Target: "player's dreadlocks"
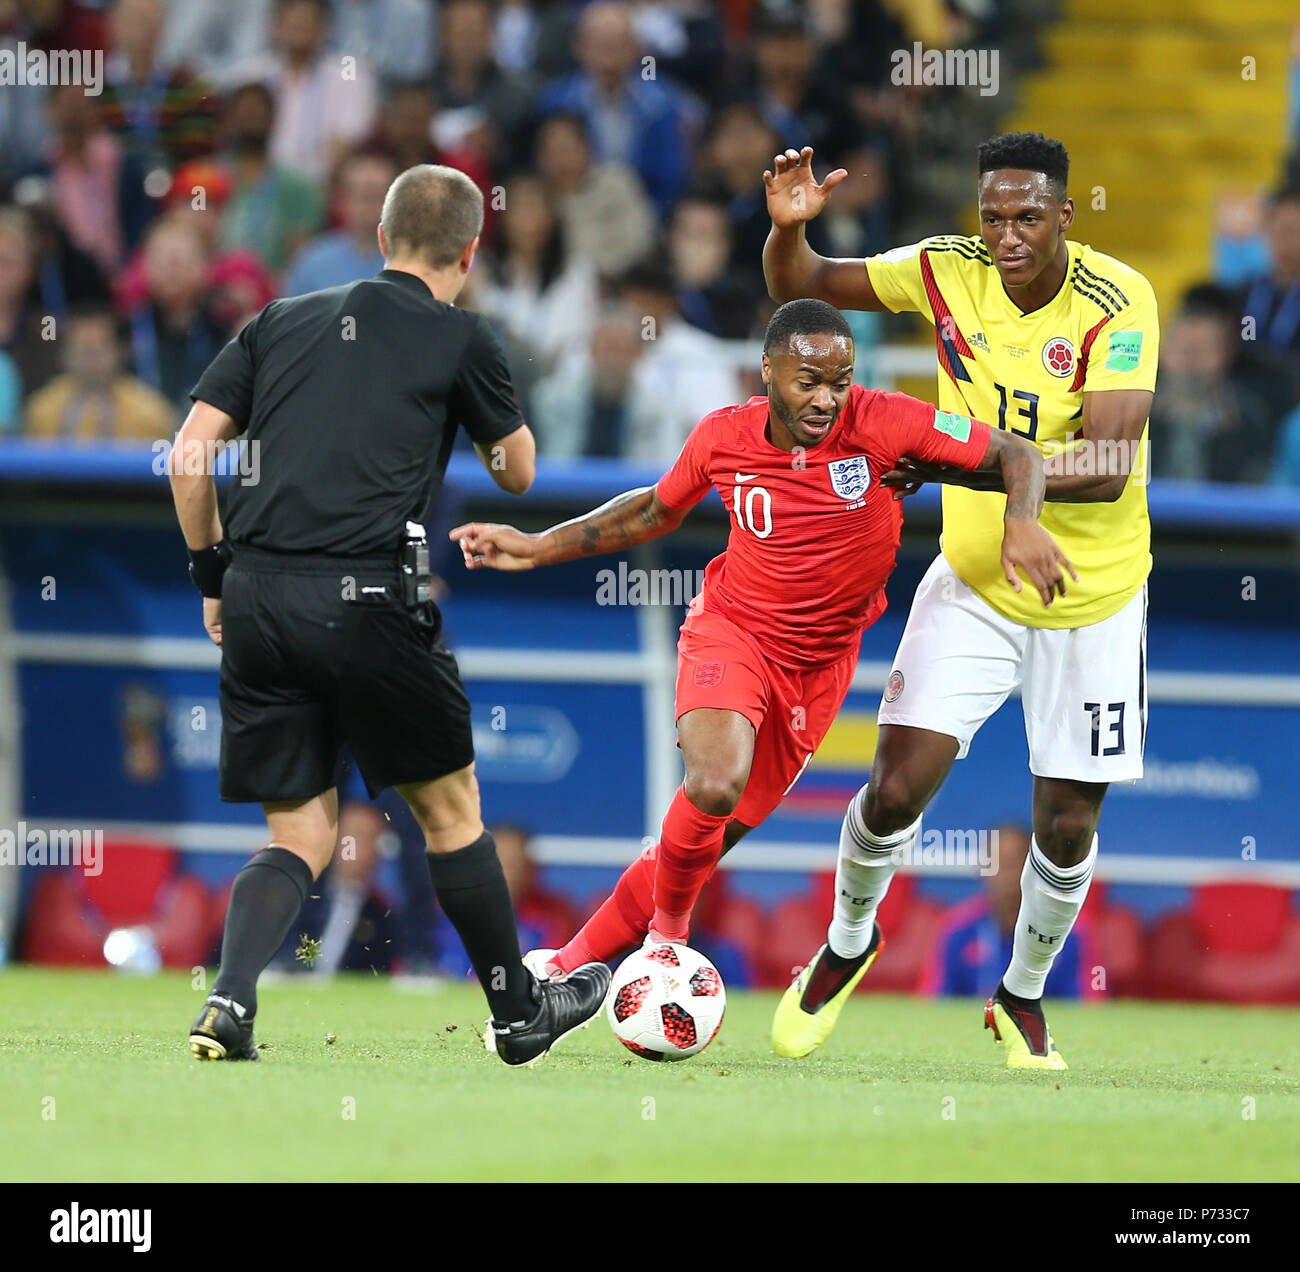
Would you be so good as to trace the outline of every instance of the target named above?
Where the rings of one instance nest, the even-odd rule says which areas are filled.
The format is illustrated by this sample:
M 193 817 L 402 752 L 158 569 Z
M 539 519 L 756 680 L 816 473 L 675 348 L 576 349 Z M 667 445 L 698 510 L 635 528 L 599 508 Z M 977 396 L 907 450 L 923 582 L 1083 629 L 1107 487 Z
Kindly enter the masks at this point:
M 1069 157 L 1063 143 L 1037 132 L 1020 132 L 999 135 L 985 141 L 978 148 L 978 174 L 1003 169 L 1017 169 L 1044 173 L 1052 181 L 1059 198 L 1065 198 L 1069 171 Z
M 782 304 L 771 317 L 765 332 L 762 352 L 767 353 L 774 348 L 783 349 L 794 336 L 830 333 L 852 341 L 852 331 L 840 311 L 826 302 L 817 299 L 803 298 Z

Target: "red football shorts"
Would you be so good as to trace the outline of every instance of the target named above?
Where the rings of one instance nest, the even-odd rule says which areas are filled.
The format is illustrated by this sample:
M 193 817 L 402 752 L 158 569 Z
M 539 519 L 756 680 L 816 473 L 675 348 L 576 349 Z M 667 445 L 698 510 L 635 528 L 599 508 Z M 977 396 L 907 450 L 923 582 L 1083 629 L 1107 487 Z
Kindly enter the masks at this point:
M 744 715 L 755 728 L 755 749 L 748 782 L 732 817 L 746 826 L 757 827 L 778 806 L 816 751 L 843 703 L 857 664 L 857 646 L 834 662 L 816 669 L 794 670 L 770 661 L 749 634 L 725 617 L 708 611 L 692 611 L 679 630 L 676 719 L 697 708 L 731 710 Z

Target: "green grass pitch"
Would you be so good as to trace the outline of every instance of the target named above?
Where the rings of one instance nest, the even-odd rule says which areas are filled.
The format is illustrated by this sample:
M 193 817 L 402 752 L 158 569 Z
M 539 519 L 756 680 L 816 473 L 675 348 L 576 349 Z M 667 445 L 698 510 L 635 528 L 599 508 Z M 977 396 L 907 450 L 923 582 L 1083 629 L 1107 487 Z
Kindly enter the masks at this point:
M 681 1064 L 654 1064 L 631 1057 L 600 1020 L 567 1040 L 538 1069 L 510 1071 L 485 1052 L 476 1031 L 486 1014 L 478 991 L 466 985 L 407 995 L 372 977 L 271 985 L 260 991 L 261 1065 L 199 1063 L 189 1055 L 185 1034 L 203 998 L 185 975 L 133 979 L 114 975 L 13 968 L 0 973 L 0 1175 L 5 1181 L 430 1180 L 1238 1180 L 1300 1179 L 1300 1012 L 1133 1003 L 1053 1006 L 1048 1019 L 1072 1070 L 1057 1074 L 1016 1074 L 1003 1068 L 978 1003 L 861 996 L 850 1002 L 830 1043 L 804 1062 L 781 1061 L 766 1045 L 773 994 L 733 994 L 722 1031 L 706 1054 Z

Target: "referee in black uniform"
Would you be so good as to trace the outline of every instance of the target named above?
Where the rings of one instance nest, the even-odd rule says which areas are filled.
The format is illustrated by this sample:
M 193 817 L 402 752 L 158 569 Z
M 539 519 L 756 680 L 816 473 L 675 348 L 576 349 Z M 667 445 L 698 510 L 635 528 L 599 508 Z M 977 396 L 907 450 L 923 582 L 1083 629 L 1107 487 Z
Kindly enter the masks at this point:
M 208 633 L 221 648 L 221 798 L 263 804 L 270 842 L 239 872 L 230 897 L 219 976 L 190 1034 L 191 1050 L 202 1059 L 255 1059 L 256 980 L 287 934 L 310 888 L 333 855 L 339 829 L 334 772 L 341 745 L 348 743 L 372 797 L 391 785 L 406 799 L 426 835 L 430 875 L 442 908 L 461 937 L 492 1009 L 490 1036 L 507 1064 L 529 1064 L 598 1011 L 610 980 L 603 963 L 581 968 L 563 980 L 538 982 L 521 962 L 514 911 L 492 839 L 481 820 L 468 702 L 429 590 L 424 525 L 440 487 L 459 423 L 499 487 L 522 495 L 534 479 L 535 444 L 518 408 L 501 348 L 482 317 L 452 307 L 473 262 L 483 221 L 483 194 L 463 172 L 425 164 L 402 172 L 387 192 L 377 238 L 387 266 L 374 278 L 271 303 L 219 353 L 192 392 L 193 406 L 173 446 L 169 477 Z M 223 528 L 212 477 L 214 452 L 238 436 L 257 449 L 256 482 L 232 481 Z

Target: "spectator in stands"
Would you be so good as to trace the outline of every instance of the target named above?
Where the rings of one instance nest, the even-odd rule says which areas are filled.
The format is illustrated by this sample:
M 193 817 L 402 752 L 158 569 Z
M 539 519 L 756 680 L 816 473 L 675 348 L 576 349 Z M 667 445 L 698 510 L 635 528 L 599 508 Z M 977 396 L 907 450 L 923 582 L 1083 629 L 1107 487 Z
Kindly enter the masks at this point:
M 358 56 L 369 65 L 381 80 L 390 83 L 426 80 L 433 70 L 436 5 L 429 0 L 335 0 L 333 46 L 338 53 Z
M 731 267 L 731 226 L 724 199 L 705 190 L 684 195 L 674 207 L 668 227 L 667 240 L 668 257 L 682 316 L 695 327 L 725 339 L 745 339 L 754 334 L 758 302 L 765 290 L 760 270 L 752 266 L 748 271 Z
M 272 0 L 185 0 L 167 0 L 167 10 L 159 46 L 159 60 L 166 64 L 187 66 L 217 85 L 225 82 L 233 68 L 260 53 L 270 42 Z
M 108 275 L 120 267 L 124 252 L 124 237 L 120 219 L 119 198 L 123 168 L 123 154 L 117 139 L 103 125 L 95 98 L 87 96 L 80 85 L 69 84 L 54 89 L 50 95 L 51 119 L 55 130 L 51 145 L 51 186 L 54 211 L 73 244 L 90 255 Z
M 1257 191 L 1229 191 L 1218 200 L 1213 244 L 1214 280 L 1223 286 L 1237 288 L 1248 286 L 1252 280 L 1269 272 L 1269 248 L 1265 226 L 1267 211 L 1263 199 Z
M 163 0 L 114 0 L 110 24 L 110 52 L 105 63 L 105 87 L 99 102 L 105 124 L 116 134 L 126 156 L 146 175 L 158 168 L 169 174 L 181 161 L 211 152 L 215 123 L 215 99 L 210 85 L 183 66 L 169 65 L 160 58 L 160 39 L 167 10 Z M 128 240 L 132 242 L 142 226 L 128 227 Z M 161 196 L 163 189 L 149 193 Z
M 631 268 L 618 283 L 618 303 L 603 310 L 587 341 L 562 355 L 553 372 L 537 385 L 532 399 L 540 453 L 554 457 L 615 456 L 664 467 L 675 458 L 691 428 L 710 410 L 741 400 L 741 385 L 725 345 L 681 319 L 672 277 L 661 263 L 649 260 Z
M 645 348 L 634 369 L 634 393 L 631 414 L 624 434 L 623 457 L 650 465 L 668 466 L 676 457 L 694 425 L 708 412 L 741 400 L 741 385 L 729 349 L 714 337 L 690 325 L 682 318 L 671 273 L 659 260 L 653 258 L 631 268 L 618 283 L 618 298 L 638 316 Z
M 339 229 L 325 233 L 310 241 L 294 260 L 286 276 L 283 294 L 294 296 L 371 277 L 384 268 L 384 258 L 378 247 L 377 229 L 387 189 L 397 175 L 397 168 L 386 154 L 359 151 L 345 158 L 339 169 L 338 192 Z
M 597 282 L 594 269 L 585 258 L 567 258 L 562 228 L 540 179 L 523 172 L 504 181 L 505 196 L 498 252 L 474 281 L 466 307 L 475 308 L 535 351 L 545 371 L 565 349 L 584 343 L 590 331 L 597 304 Z
M 11 360 L 20 376 L 24 395 L 32 393 L 48 382 L 58 370 L 57 348 L 53 339 L 55 317 L 43 312 L 35 284 L 38 263 L 36 234 L 31 220 L 25 211 L 13 206 L 0 207 L 0 349 Z
M 709 100 L 726 88 L 719 70 L 725 63 L 724 23 L 715 6 L 671 0 L 638 0 L 633 10 L 633 22 L 639 44 L 644 54 L 653 57 L 656 71 L 685 86 L 702 99 Z
M 562 898 L 543 889 L 539 883 L 531 849 L 531 835 L 524 827 L 506 824 L 490 827 L 514 907 L 519 933 L 520 948 L 524 951 L 541 948 L 553 949 L 563 944 L 578 926 L 572 907 Z M 462 980 L 474 974 L 459 937 L 450 924 L 444 924 L 438 967 L 445 976 Z
M 640 180 L 630 168 L 617 162 L 593 163 L 586 125 L 580 116 L 558 112 L 545 120 L 539 128 L 534 150 L 536 167 L 562 223 L 566 253 L 572 258 L 585 257 L 603 279 L 612 279 L 648 253 L 654 243 L 655 217 Z
M 8 84 L 0 92 L 0 195 L 6 194 L 15 180 L 38 167 L 45 158 L 49 143 L 49 87 L 38 84 Z M 33 33 L 31 18 L 15 0 L 0 0 L 0 52 L 6 59 L 17 58 L 19 43 L 30 43 Z
M 52 201 L 54 195 L 51 183 L 41 178 L 29 177 L 20 184 L 16 192 L 32 232 L 35 249 L 35 267 L 34 292 L 42 314 L 62 318 L 70 306 L 92 301 L 103 302 L 112 299 L 109 277 L 92 256 L 72 242 Z
M 25 433 L 30 437 L 48 440 L 99 441 L 152 441 L 169 436 L 178 423 L 178 411 L 156 391 L 123 371 L 121 349 L 115 318 L 108 306 L 88 307 L 72 311 L 64 321 L 59 345 L 65 370 L 27 399 Z
M 1274 193 L 1268 213 L 1266 229 L 1271 263 L 1269 270 L 1250 281 L 1243 290 L 1240 313 L 1254 325 L 1254 338 L 1266 346 L 1293 359 L 1300 369 L 1300 186 L 1291 186 Z
M 741 270 L 752 269 L 762 258 L 762 252 L 771 224 L 767 211 L 761 173 L 771 166 L 773 156 L 783 148 L 779 134 L 764 118 L 757 106 L 750 102 L 734 101 L 723 106 L 711 121 L 701 148 L 697 170 L 698 176 L 705 181 L 717 181 L 727 201 L 727 211 L 732 229 L 731 266 Z M 807 225 L 808 242 L 823 253 L 827 250 L 818 217 Z
M 154 224 L 145 240 L 143 264 L 148 299 L 128 316 L 132 364 L 136 375 L 184 412 L 190 406 L 188 393 L 225 340 L 225 333 L 210 311 L 208 296 L 209 261 L 202 236 L 194 223 L 167 217 Z
M 233 85 L 254 81 L 267 83 L 275 97 L 275 112 L 269 151 L 274 162 L 298 170 L 316 180 L 324 180 L 340 156 L 367 135 L 375 123 L 377 107 L 376 85 L 371 69 L 362 61 L 343 62 L 341 55 L 326 50 L 331 15 L 329 0 L 275 0 L 272 50 L 241 63 L 230 72 Z
M 531 394 L 531 420 L 537 437 L 538 453 L 549 458 L 572 459 L 582 456 L 617 457 L 624 453 L 634 405 L 634 370 L 644 348 L 638 318 L 624 306 L 609 306 L 599 315 L 584 346 L 566 351 L 553 371 L 536 385 Z
M 442 0 L 439 55 L 432 82 L 440 105 L 435 141 L 446 150 L 459 150 L 467 145 L 480 151 L 499 171 L 523 163 L 527 157 L 523 147 L 536 89 L 535 79 L 527 70 L 506 74 L 496 60 L 494 50 L 493 6 L 489 0 Z
M 754 81 L 751 95 L 766 120 L 780 137 L 779 149 L 812 145 L 824 161 L 856 149 L 861 141 L 861 130 L 843 90 L 818 62 L 819 51 L 806 16 L 790 8 L 760 18 L 756 25 L 754 43 Z
M 850 174 L 835 187 L 836 199 L 825 210 L 822 232 L 832 255 L 839 257 L 865 257 L 888 249 L 890 245 L 890 180 L 882 152 L 868 143 L 847 152 L 833 154 L 827 158 L 828 170 L 843 167 Z M 841 203 L 839 194 L 846 196 Z
M 226 209 L 234 190 L 230 170 L 213 158 L 187 162 L 177 170 L 167 197 L 162 220 L 181 223 L 199 232 L 205 256 L 209 263 L 207 308 L 217 324 L 231 335 L 277 295 L 274 277 L 262 259 L 248 247 L 223 245 Z M 149 289 L 144 250 L 142 246 L 119 275 L 117 293 L 119 307 L 128 314 L 148 302 Z
M 1210 283 L 1191 288 L 1162 342 L 1156 394 L 1150 414 L 1151 475 L 1162 478 L 1230 482 L 1260 482 L 1270 473 L 1278 426 L 1295 401 L 1295 383 L 1278 356 L 1240 339 L 1235 300 L 1230 293 Z
M 274 119 L 274 98 L 268 86 L 253 81 L 237 88 L 229 97 L 221 125 L 222 161 L 233 176 L 233 189 L 222 226 L 221 245 L 226 248 L 244 247 L 253 251 L 274 271 L 280 271 L 300 246 L 325 223 L 323 203 L 318 185 L 305 175 L 272 160 L 269 151 Z
M 442 148 L 433 141 L 433 129 L 437 108 L 437 99 L 431 87 L 423 82 L 397 85 L 391 92 L 383 108 L 378 126 L 366 148 L 386 153 L 392 158 L 399 172 L 419 164 L 439 164 L 454 167 L 466 173 L 487 196 L 491 186 L 491 168 L 485 154 L 468 147 Z M 491 198 L 486 196 L 483 244 L 491 240 L 489 227 L 494 217 Z
M 1031 835 L 1027 827 L 1007 822 L 995 828 L 997 847 L 996 872 L 986 877 L 984 890 L 951 910 L 940 927 L 920 985 L 926 994 L 987 997 L 995 990 L 1010 959 L 1021 898 L 1021 876 L 1030 848 Z M 1048 997 L 1068 998 L 1089 997 L 1101 991 L 1092 989 L 1091 972 L 1095 962 L 1091 949 L 1091 929 L 1085 914 L 1076 923 L 1047 976 L 1045 992 Z
M 637 171 L 658 210 L 664 213 L 684 187 L 689 170 L 696 111 L 685 94 L 664 75 L 643 76 L 642 53 L 635 30 L 631 5 L 610 0 L 598 0 L 585 8 L 578 20 L 574 51 L 580 69 L 546 86 L 537 105 L 543 116 L 560 110 L 579 115 L 585 122 L 597 160 L 621 162 Z

